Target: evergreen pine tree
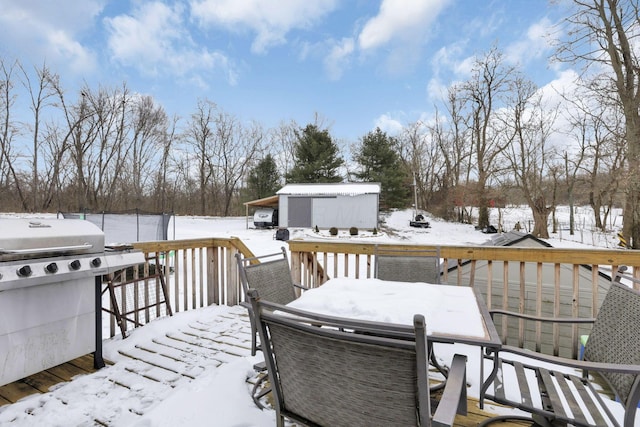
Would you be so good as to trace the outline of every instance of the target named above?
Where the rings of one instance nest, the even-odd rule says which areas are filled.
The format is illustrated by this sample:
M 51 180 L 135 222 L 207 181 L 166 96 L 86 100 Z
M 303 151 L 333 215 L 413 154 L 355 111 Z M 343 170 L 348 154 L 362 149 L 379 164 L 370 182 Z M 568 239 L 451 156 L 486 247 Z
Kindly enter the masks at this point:
M 397 208 L 406 207 L 410 197 L 410 193 L 408 185 L 410 181 L 409 173 L 403 164 L 397 152 L 397 140 L 389 136 L 378 128 L 376 130 L 367 134 L 361 138 L 360 145 L 355 149 L 354 160 L 360 165 L 360 171 L 354 174 L 358 180 L 366 182 L 381 182 L 380 206 L 388 208 Z
M 332 139 L 327 130 L 320 130 L 314 125 L 310 124 L 296 134 L 297 140 L 295 144 L 295 165 L 286 176 L 287 182 L 298 183 L 321 183 L 342 182 L 342 178 L 338 173 L 338 168 L 344 163 L 342 158 L 339 155 L 339 149 Z
M 264 158 L 249 172 L 247 183 L 248 192 L 253 199 L 259 199 L 275 195 L 275 193 L 281 188 L 280 175 L 276 163 L 270 153 Z

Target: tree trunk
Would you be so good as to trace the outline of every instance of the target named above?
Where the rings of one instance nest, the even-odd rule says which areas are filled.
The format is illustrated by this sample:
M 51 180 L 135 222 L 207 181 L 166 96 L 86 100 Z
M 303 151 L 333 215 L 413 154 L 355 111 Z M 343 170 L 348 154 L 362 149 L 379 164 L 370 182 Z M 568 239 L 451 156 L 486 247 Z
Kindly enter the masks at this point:
M 481 177 L 478 181 L 477 186 L 477 192 L 476 192 L 478 204 L 478 229 L 484 229 L 490 225 L 489 216 L 489 211 L 488 207 L 489 203 L 486 193 L 486 180 Z
M 636 104 L 625 108 L 625 116 L 627 120 L 626 126 L 627 134 L 628 160 L 628 185 L 626 193 L 626 200 L 623 218 L 623 233 L 629 245 L 633 249 L 640 249 L 640 119 Z M 628 110 L 633 106 L 635 111 L 629 112 Z
M 535 236 L 541 238 L 549 238 L 548 227 L 547 227 L 550 210 L 546 205 L 542 198 L 539 198 L 532 204 L 531 209 L 533 214 L 534 222 L 534 227 L 532 233 Z

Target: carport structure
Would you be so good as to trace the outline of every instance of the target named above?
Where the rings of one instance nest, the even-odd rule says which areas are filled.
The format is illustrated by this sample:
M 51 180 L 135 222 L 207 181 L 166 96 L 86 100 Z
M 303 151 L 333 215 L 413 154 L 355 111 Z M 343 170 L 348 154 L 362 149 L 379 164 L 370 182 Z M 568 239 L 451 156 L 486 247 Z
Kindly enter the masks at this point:
M 271 196 L 255 200 L 243 203 L 245 206 L 246 228 L 249 229 L 249 207 L 258 208 L 265 208 L 269 207 L 274 208 L 278 208 L 279 202 L 279 195 Z

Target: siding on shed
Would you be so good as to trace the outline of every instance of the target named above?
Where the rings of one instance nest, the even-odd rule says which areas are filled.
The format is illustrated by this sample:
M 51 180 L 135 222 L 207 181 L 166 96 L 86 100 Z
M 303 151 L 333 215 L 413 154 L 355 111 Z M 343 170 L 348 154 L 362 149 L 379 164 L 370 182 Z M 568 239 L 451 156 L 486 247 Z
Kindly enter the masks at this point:
M 313 227 L 317 226 L 324 229 L 332 227 L 343 229 L 354 227 L 362 229 L 372 229 L 378 227 L 379 192 L 379 183 L 342 183 L 340 184 L 289 184 L 279 191 L 279 223 L 281 227 Z
M 377 227 L 378 211 L 378 199 L 376 194 L 366 194 L 357 196 L 336 196 L 336 198 L 317 198 L 313 200 L 312 217 L 312 226 L 318 225 L 318 227 L 323 228 L 337 227 L 338 228 L 348 228 L 353 226 L 364 229 Z

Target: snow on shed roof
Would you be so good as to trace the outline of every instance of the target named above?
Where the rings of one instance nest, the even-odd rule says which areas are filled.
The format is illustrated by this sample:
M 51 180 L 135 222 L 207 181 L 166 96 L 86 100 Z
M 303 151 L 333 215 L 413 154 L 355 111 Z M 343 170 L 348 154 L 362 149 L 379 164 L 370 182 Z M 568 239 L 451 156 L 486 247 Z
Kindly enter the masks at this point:
M 381 189 L 380 183 L 367 182 L 365 183 L 316 183 L 294 184 L 287 184 L 275 194 L 282 195 L 284 194 L 289 195 L 350 195 L 373 194 L 379 194 Z

